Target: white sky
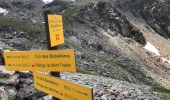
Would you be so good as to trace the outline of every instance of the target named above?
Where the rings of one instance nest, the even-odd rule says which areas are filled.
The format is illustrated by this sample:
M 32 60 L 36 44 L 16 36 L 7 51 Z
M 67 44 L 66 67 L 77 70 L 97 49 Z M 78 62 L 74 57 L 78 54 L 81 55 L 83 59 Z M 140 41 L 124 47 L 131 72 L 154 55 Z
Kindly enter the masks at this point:
M 54 0 L 43 0 L 43 2 L 48 3 L 52 2 Z

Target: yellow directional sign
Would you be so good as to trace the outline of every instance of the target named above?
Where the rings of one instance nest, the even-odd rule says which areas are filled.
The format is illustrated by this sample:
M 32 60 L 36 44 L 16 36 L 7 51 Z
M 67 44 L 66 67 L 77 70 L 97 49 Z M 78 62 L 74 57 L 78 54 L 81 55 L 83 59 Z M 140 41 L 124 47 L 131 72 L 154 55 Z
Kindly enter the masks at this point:
M 70 82 L 65 81 L 58 78 L 46 75 L 41 74 L 37 72 L 34 72 L 34 80 L 35 88 L 37 88 L 39 90 L 54 96 L 62 100 L 92 100 L 93 94 L 93 90 L 89 88 L 84 87 L 76 84 L 74 84 Z
M 53 47 L 64 43 L 63 27 L 62 18 L 62 16 L 60 15 L 48 15 L 48 23 L 49 29 L 50 39 L 51 47 Z
M 74 50 L 50 50 L 48 51 L 26 51 L 8 52 L 4 52 L 4 55 L 6 67 L 7 70 L 24 71 L 50 71 L 67 72 L 76 72 L 75 54 Z

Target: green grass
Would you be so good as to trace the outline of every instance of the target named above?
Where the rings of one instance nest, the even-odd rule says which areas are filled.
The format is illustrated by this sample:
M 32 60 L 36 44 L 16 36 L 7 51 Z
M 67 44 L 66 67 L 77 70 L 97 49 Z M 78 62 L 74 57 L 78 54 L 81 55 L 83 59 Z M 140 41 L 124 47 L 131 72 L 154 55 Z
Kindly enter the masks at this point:
M 170 90 L 165 88 L 161 86 L 153 86 L 151 90 L 152 92 L 156 92 L 160 95 L 161 99 L 162 100 L 170 100 Z
M 96 73 L 89 71 L 83 68 L 78 68 L 77 71 L 79 73 L 91 75 L 96 75 Z
M 154 86 L 153 88 L 152 86 L 152 91 L 155 92 L 159 92 L 163 93 L 170 94 L 170 90 L 160 86 Z
M 76 14 L 76 13 L 80 8 L 80 6 L 76 5 L 74 5 L 74 6 L 70 8 L 70 9 L 65 11 L 63 14 L 63 21 L 66 25 L 67 24 L 72 22 L 72 16 Z M 56 9 L 61 9 L 62 7 L 58 5 L 59 6 L 52 5 L 54 6 L 49 6 L 43 9 L 45 10 L 49 10 L 54 11 Z
M 46 10 L 51 10 L 52 11 L 56 9 L 61 9 L 62 6 L 56 6 L 52 5 L 54 6 L 48 6 L 44 8 L 44 12 Z
M 76 14 L 76 12 L 81 8 L 78 6 L 74 6 L 76 7 L 73 7 L 65 12 L 63 15 L 63 20 L 65 24 L 73 22 L 72 21 L 72 16 Z
M 23 21 L 19 19 L 15 18 L 4 17 L 0 17 L 0 27 L 5 27 L 3 26 L 10 27 L 14 28 L 15 31 L 22 31 L 28 33 L 26 38 L 33 39 L 40 37 L 37 35 L 37 34 L 42 32 L 41 27 L 43 27 L 39 25 L 41 24 L 35 24 L 28 22 Z
M 105 63 L 115 68 L 116 67 L 120 67 L 116 62 L 112 61 L 112 60 L 105 57 L 99 57 L 101 62 L 104 63 Z

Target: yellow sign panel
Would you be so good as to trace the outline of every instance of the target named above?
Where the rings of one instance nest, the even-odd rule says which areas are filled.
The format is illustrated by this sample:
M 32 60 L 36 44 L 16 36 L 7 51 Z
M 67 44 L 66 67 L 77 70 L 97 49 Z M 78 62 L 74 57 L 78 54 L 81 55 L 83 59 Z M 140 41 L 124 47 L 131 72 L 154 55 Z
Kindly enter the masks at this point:
M 49 29 L 50 39 L 51 47 L 53 47 L 64 43 L 64 41 L 63 29 L 62 16 L 61 15 L 48 15 L 48 21 Z
M 7 70 L 24 71 L 51 71 L 68 72 L 76 72 L 75 54 L 74 50 L 50 50 L 48 51 L 25 51 L 19 52 L 21 51 L 15 52 L 4 52 L 4 55 L 6 67 Z
M 76 84 L 73 84 L 73 83 L 62 80 L 61 79 L 46 75 L 41 74 L 37 72 L 34 72 L 34 80 L 35 88 L 39 90 L 54 96 L 62 100 L 92 100 L 93 98 L 93 90 L 89 88 L 84 87 Z

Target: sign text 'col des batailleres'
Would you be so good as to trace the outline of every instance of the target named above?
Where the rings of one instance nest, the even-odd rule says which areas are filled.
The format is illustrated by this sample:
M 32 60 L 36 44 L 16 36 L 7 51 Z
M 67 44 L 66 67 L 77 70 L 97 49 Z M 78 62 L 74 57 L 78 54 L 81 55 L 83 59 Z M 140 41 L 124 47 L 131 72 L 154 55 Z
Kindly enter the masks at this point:
M 25 51 L 9 52 L 5 52 L 4 55 L 6 66 L 7 70 L 11 70 L 11 71 L 15 70 L 20 71 L 53 71 L 70 72 L 76 72 L 76 70 L 75 55 L 74 50 L 52 50 L 50 51 Z

